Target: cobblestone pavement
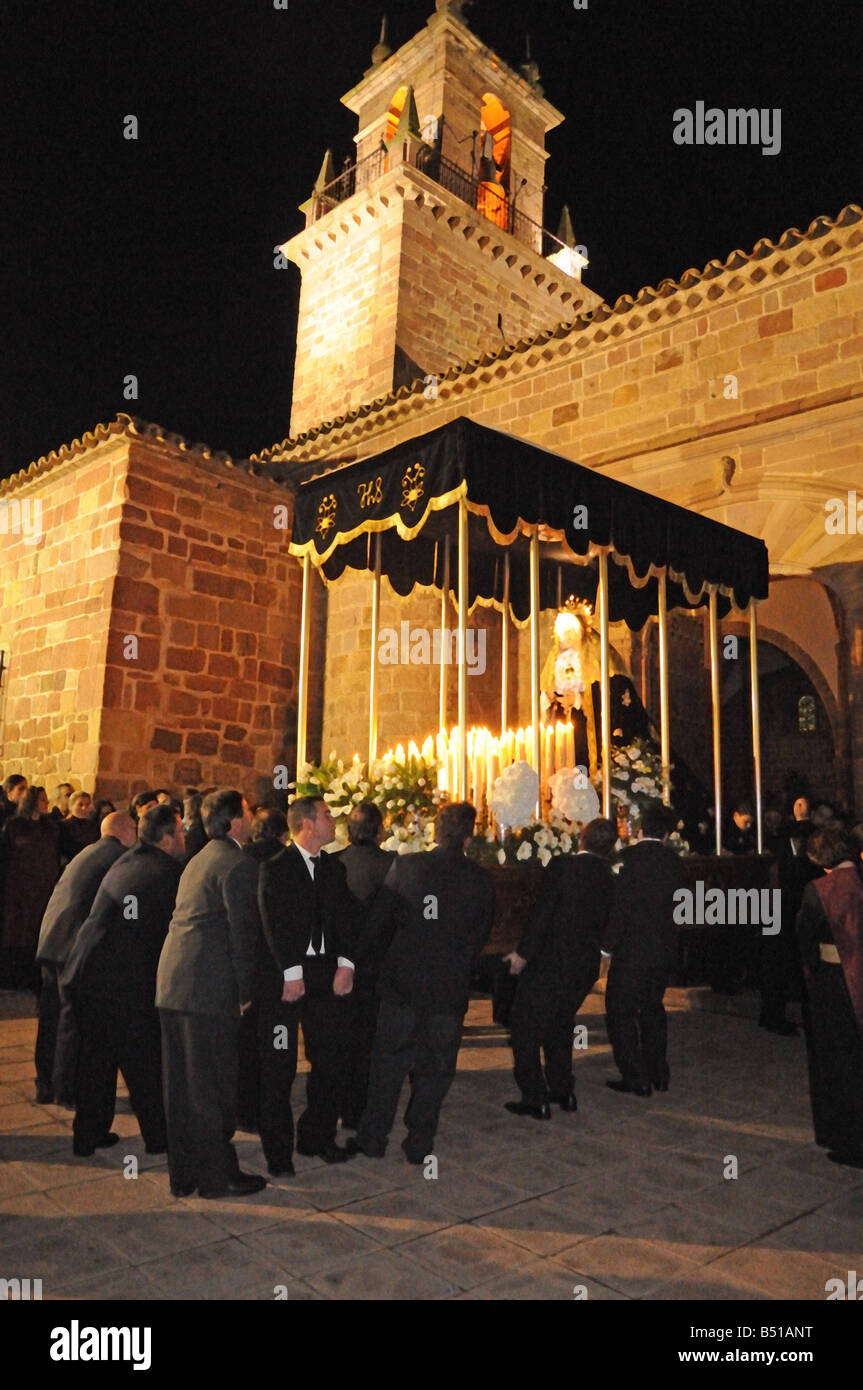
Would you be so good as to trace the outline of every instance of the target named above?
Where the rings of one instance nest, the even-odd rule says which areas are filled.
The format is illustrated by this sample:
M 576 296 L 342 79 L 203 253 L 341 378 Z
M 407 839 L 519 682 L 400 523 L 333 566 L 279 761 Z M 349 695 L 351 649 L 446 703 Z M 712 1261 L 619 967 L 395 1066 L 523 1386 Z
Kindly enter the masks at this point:
M 516 1096 L 506 1035 L 492 1023 L 488 998 L 471 1002 L 456 1081 L 445 1104 L 437 1146 L 437 1176 L 405 1164 L 400 1121 L 385 1160 L 357 1159 L 338 1168 L 298 1157 L 295 1180 L 278 1180 L 258 1195 L 238 1201 L 176 1200 L 170 1196 L 165 1160 L 148 1158 L 124 1097 L 114 1124 L 122 1143 L 90 1160 L 72 1156 L 70 1112 L 34 1104 L 32 1000 L 22 995 L 0 995 L 0 1277 L 42 1278 L 43 1299 L 294 1299 L 642 1300 L 826 1299 L 825 1281 L 863 1268 L 863 1172 L 834 1166 L 812 1142 L 803 1040 L 765 1034 L 750 1018 L 693 1010 L 691 992 L 669 990 L 671 1090 L 648 1100 L 614 1094 L 603 1083 L 613 1075 L 600 997 L 591 995 L 579 1020 L 588 1026 L 588 1050 L 575 1053 L 579 1111 L 542 1122 L 511 1117 L 501 1107 Z M 236 1142 L 243 1168 L 266 1172 L 257 1137 L 240 1134 Z M 295 1110 L 302 1100 L 302 1078 L 297 1078 Z

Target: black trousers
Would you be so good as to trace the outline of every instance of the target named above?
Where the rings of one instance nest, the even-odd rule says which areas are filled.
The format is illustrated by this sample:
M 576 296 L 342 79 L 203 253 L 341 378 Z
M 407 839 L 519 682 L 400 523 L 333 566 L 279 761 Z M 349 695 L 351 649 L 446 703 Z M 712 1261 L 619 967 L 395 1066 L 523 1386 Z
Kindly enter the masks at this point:
M 110 1131 L 115 1111 L 118 1068 L 122 1072 L 146 1147 L 151 1150 L 165 1150 L 166 1131 L 162 1092 L 160 1029 L 155 1009 L 139 1009 L 115 996 L 110 999 L 95 998 L 82 992 L 75 998 L 74 1009 L 80 1038 L 75 1085 L 76 1110 L 73 1131 L 75 1142 L 91 1148 Z
M 372 1054 L 376 1033 L 380 1004 L 377 994 L 371 989 L 359 989 L 350 996 L 349 1045 L 347 1053 L 341 1116 L 346 1127 L 355 1128 L 366 1107 Z
M 278 1167 L 294 1153 L 294 1126 L 291 1105 L 291 1090 L 298 1066 L 298 1025 L 302 1025 L 305 1055 L 311 1069 L 307 1078 L 307 1105 L 296 1125 L 296 1141 L 301 1148 L 316 1150 L 334 1141 L 343 1098 L 350 1044 L 351 996 L 337 997 L 331 992 L 336 963 L 326 957 L 304 962 L 305 995 L 295 1004 L 284 1004 L 280 1000 L 264 999 L 259 1002 L 259 1054 L 261 1067 L 259 1093 L 259 1131 L 267 1162 Z M 286 1038 L 287 1048 L 275 1045 Z
M 231 1140 L 234 1131 L 237 1093 L 238 1019 L 160 1009 L 164 1094 L 171 1187 L 191 1187 L 213 1192 L 222 1191 L 240 1167 Z
M 663 1001 L 668 975 L 667 967 L 639 969 L 631 965 L 621 966 L 612 959 L 607 982 L 606 1001 L 607 1029 L 615 1060 L 624 1081 L 631 1086 L 643 1087 L 649 1084 L 661 1084 L 667 1077 L 667 1023 Z
M 42 986 L 38 1004 L 39 1017 L 35 1051 L 37 1099 L 53 1101 L 55 1096 L 53 1077 L 61 1006 L 58 981 L 60 967 L 53 963 L 41 965 Z
M 411 1007 L 383 999 L 380 1008 L 375 1042 L 372 1055 L 367 1104 L 358 1126 L 358 1140 L 370 1153 L 383 1152 L 393 1125 L 402 1085 L 407 1074 L 411 1072 L 411 1095 L 404 1118 L 408 1131 L 405 1149 L 414 1156 L 424 1156 L 432 1151 L 437 1130 L 441 1107 L 455 1075 L 463 1021 L 460 1015 L 422 1013 Z
M 259 1075 L 258 1096 L 258 1126 L 265 1157 L 271 1166 L 284 1167 L 292 1157 L 294 1146 L 294 1124 L 291 1105 L 291 1091 L 297 1070 L 300 1003 L 288 1004 L 278 1000 L 261 999 L 256 1006 Z
M 863 1159 L 863 1043 L 840 965 L 821 962 L 815 974 L 807 979 L 808 1008 L 803 1013 L 809 1065 L 810 1089 L 816 1140 L 834 1151 Z
M 240 1018 L 238 1040 L 238 1081 L 237 1128 L 253 1132 L 258 1129 L 260 1070 L 257 1009 L 254 1005 Z
M 572 1048 L 574 1019 L 596 978 L 596 972 L 592 970 L 562 989 L 549 980 L 524 978 L 519 983 L 510 1018 L 511 1038 L 514 1057 L 514 1076 L 525 1104 L 539 1107 L 550 1099 L 563 1100 L 573 1091 Z M 540 1048 L 545 1058 L 544 1072 L 540 1058 Z
M 762 934 L 760 938 L 760 980 L 761 1002 L 760 1021 L 767 1026 L 778 1026 L 786 1021 L 786 1010 L 789 1000 L 800 997 L 801 961 L 793 921 L 787 923 L 783 914 L 781 931 L 773 936 Z

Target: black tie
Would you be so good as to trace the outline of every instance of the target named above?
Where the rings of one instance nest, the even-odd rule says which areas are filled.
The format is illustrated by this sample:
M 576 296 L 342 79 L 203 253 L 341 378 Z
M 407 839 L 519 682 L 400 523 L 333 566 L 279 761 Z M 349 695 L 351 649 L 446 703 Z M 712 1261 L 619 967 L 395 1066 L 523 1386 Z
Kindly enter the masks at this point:
M 322 912 L 322 897 L 319 879 L 320 871 L 320 855 L 310 857 L 314 870 L 314 875 L 313 879 L 315 900 L 314 917 L 311 936 L 311 945 L 315 955 L 321 955 L 323 948 Z

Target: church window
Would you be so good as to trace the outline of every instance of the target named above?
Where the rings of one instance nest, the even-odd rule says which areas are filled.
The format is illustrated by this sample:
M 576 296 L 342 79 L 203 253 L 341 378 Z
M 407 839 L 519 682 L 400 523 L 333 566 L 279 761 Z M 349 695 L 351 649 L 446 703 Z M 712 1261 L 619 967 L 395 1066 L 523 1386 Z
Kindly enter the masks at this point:
M 387 115 L 387 121 L 384 138 L 386 144 L 395 136 L 407 97 L 408 87 L 403 85 L 394 93 Z
M 477 195 L 477 208 L 483 215 L 505 230 L 509 230 L 509 203 L 511 140 L 511 115 L 496 96 L 486 93 L 483 99 L 481 122 L 482 147 L 480 153 L 479 185 Z
M 810 695 L 804 695 L 798 698 L 797 715 L 798 733 L 811 733 L 816 731 L 816 710 L 814 697 Z

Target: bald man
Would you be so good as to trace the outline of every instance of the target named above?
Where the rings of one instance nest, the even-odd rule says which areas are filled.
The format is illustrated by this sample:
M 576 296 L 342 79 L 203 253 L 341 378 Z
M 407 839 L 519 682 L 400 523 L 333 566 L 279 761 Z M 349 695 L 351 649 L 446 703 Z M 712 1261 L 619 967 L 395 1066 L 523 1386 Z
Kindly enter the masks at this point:
M 35 1058 L 37 1074 L 36 1102 L 71 1104 L 72 1096 L 60 1076 L 54 1077 L 60 1016 L 59 975 L 67 959 L 79 929 L 88 916 L 100 884 L 108 870 L 122 854 L 136 842 L 137 830 L 132 817 L 127 812 L 112 812 L 102 820 L 99 840 L 83 849 L 73 858 L 57 882 L 42 919 L 36 957 L 42 973 L 42 984 Z M 74 1040 L 66 1034 L 61 1052 L 74 1065 Z M 64 1035 L 71 1021 L 68 1017 L 63 1026 Z

